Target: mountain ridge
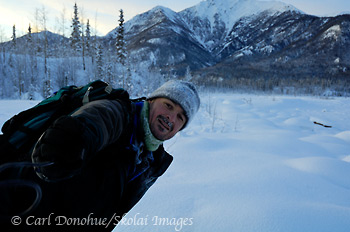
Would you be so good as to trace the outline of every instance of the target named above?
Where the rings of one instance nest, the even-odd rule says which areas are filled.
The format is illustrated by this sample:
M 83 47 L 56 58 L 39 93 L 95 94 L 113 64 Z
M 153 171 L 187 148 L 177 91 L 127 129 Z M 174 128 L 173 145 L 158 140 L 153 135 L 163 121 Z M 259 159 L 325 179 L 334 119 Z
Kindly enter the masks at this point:
M 183 75 L 188 67 L 192 71 L 200 73 L 203 78 L 203 72 L 214 67 L 229 64 L 239 70 L 244 66 L 240 63 L 244 60 L 249 63 L 253 60 L 264 63 L 270 66 L 275 64 L 282 69 L 279 73 L 283 71 L 289 62 L 300 60 L 302 55 L 311 56 L 322 52 L 334 60 L 339 56 L 339 61 L 335 67 L 331 60 L 322 63 L 313 58 L 313 66 L 320 66 L 319 70 L 314 72 L 323 77 L 335 73 L 331 71 L 322 73 L 321 69 L 328 70 L 337 69 L 336 73 L 343 70 L 347 75 L 350 63 L 345 54 L 349 42 L 346 36 L 346 31 L 349 31 L 349 18 L 346 14 L 334 17 L 320 17 L 308 15 L 291 5 L 275 1 L 239 0 L 207 0 L 177 13 L 166 7 L 156 7 L 149 11 L 139 15 L 126 23 L 126 35 L 131 41 L 128 45 L 128 50 L 134 55 L 141 57 L 145 61 L 149 53 L 152 58 L 153 66 L 159 68 L 163 72 L 173 72 L 178 75 Z M 341 40 L 333 39 L 332 34 L 321 39 L 317 36 L 330 28 L 332 23 L 339 25 Z M 297 76 L 297 72 L 310 74 L 305 70 L 296 70 L 291 76 Z M 268 71 L 266 75 L 276 76 L 276 70 Z M 214 76 L 228 76 L 219 71 Z M 334 47 L 344 47 L 343 51 L 338 48 L 336 52 Z M 243 73 L 250 72 L 250 68 L 246 68 Z M 148 41 L 158 42 L 151 46 Z M 310 43 L 316 39 L 319 44 Z M 235 76 L 231 70 L 231 78 Z M 134 46 L 136 40 L 139 46 Z M 232 18 L 227 18 L 229 13 Z
M 350 15 L 346 14 L 330 17 L 320 17 L 306 14 L 291 5 L 275 1 L 239 0 L 208 0 L 178 12 L 162 6 L 157 6 L 125 22 L 125 39 L 130 63 L 140 64 L 144 67 L 148 67 L 166 75 L 184 76 L 189 70 L 197 80 L 210 80 L 213 84 L 219 80 L 226 80 L 243 77 L 248 78 L 336 78 L 344 78 L 350 83 Z M 60 46 L 66 46 L 68 38 L 60 37 L 48 32 L 49 44 L 53 44 L 54 50 L 48 52 L 49 56 L 60 56 Z M 98 38 L 98 42 L 103 44 L 103 49 L 114 56 L 116 28 L 104 36 Z M 25 40 L 22 36 L 17 40 Z

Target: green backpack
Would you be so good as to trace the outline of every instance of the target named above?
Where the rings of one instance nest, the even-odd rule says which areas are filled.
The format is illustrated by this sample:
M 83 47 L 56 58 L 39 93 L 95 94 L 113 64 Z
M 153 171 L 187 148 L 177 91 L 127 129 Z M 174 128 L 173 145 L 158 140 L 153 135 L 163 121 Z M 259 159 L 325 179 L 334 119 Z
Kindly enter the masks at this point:
M 114 89 L 107 83 L 100 80 L 96 80 L 84 86 L 79 87 L 75 86 L 67 86 L 60 89 L 52 96 L 42 101 L 35 106 L 27 110 L 21 112 L 5 122 L 1 130 L 4 135 L 0 135 L 0 148 L 1 152 L 0 159 L 0 164 L 9 162 L 25 160 L 27 154 L 31 152 L 36 142 L 45 130 L 59 117 L 65 115 L 69 115 L 76 111 L 80 107 L 88 102 L 102 99 L 119 100 L 125 101 L 130 103 L 129 94 L 123 88 Z

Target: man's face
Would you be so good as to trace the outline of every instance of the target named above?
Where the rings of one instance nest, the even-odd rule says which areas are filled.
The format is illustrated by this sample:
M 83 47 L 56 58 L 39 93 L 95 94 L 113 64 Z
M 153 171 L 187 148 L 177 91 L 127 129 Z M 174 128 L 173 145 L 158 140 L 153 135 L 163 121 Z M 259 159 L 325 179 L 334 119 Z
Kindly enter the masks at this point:
M 167 140 L 173 137 L 185 124 L 187 119 L 183 110 L 181 106 L 166 98 L 156 98 L 149 101 L 150 103 L 149 123 L 151 131 L 156 138 L 163 141 Z

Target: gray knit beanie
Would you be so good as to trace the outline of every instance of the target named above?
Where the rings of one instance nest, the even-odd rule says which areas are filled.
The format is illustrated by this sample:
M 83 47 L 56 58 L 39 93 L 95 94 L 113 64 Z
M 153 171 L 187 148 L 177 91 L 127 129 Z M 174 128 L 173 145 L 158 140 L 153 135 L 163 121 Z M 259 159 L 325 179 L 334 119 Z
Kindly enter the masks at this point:
M 195 87 L 192 83 L 184 81 L 176 80 L 170 80 L 157 89 L 152 93 L 150 95 L 148 99 L 152 99 L 162 97 L 167 98 L 171 100 L 180 105 L 185 112 L 187 118 L 187 122 L 182 129 L 185 128 L 194 117 L 197 112 L 198 112 L 200 104 L 200 100 L 199 96 Z

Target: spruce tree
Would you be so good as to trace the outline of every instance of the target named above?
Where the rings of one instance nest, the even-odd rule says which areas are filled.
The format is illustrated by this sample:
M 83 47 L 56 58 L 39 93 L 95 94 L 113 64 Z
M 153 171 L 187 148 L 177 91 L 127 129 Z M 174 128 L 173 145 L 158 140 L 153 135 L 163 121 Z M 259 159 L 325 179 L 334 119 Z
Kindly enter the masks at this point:
M 76 3 L 75 2 L 74 9 L 74 16 L 72 19 L 72 31 L 70 39 L 71 45 L 74 51 L 79 51 L 81 47 L 81 27 L 78 15 L 78 8 Z
M 30 69 L 29 74 L 29 93 L 28 98 L 29 100 L 33 100 L 34 99 L 35 85 L 35 79 L 34 75 L 36 67 L 37 67 L 34 56 L 33 43 L 32 32 L 32 28 L 30 24 L 29 23 L 27 38 L 27 44 L 26 46 L 27 54 L 29 54 L 30 60 L 29 58 L 30 66 L 29 64 Z
M 30 24 L 29 23 L 28 32 L 27 41 L 29 44 L 32 43 L 32 29 Z
M 122 64 L 124 67 L 126 58 L 126 52 L 124 34 L 124 18 L 123 11 L 121 8 L 120 13 L 119 22 L 119 26 L 117 30 L 116 44 L 117 58 L 118 63 Z
M 85 32 L 85 45 L 88 55 L 90 55 L 91 45 L 91 32 L 89 20 L 88 18 Z
M 15 48 L 16 48 L 16 28 L 14 24 L 13 27 L 13 33 L 11 37 L 12 39 L 12 47 Z
M 96 64 L 97 66 L 96 73 L 97 71 L 96 75 L 97 79 L 103 79 L 104 75 L 104 63 L 103 52 L 102 45 L 100 44 L 98 44 L 96 51 Z
M 85 37 L 83 32 L 82 35 L 82 52 L 83 66 L 83 70 L 87 69 L 86 68 L 85 61 Z

